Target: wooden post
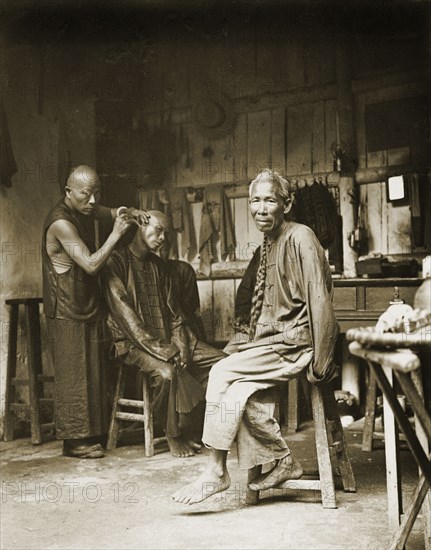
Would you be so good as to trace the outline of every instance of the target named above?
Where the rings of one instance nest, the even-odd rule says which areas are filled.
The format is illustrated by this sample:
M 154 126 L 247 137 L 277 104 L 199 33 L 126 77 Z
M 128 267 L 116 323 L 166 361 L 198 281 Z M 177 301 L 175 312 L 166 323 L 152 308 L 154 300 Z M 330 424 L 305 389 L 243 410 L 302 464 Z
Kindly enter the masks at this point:
M 344 269 L 343 273 L 346 278 L 356 277 L 357 273 L 355 263 L 357 259 L 357 252 L 349 245 L 349 236 L 355 228 L 354 202 L 353 197 L 355 191 L 354 187 L 355 185 L 353 177 L 341 176 L 339 186 L 340 194 L 340 213 L 343 219 L 343 229 L 342 233 L 343 237 L 343 253 Z
M 350 145 L 352 155 L 355 150 L 354 103 L 354 101 L 351 85 L 351 64 L 350 45 L 348 40 L 344 40 L 341 44 L 336 53 L 336 73 L 338 97 L 337 106 L 337 139 Z M 349 246 L 349 236 L 355 227 L 354 201 L 352 199 L 355 185 L 353 175 L 343 174 L 340 179 L 339 187 L 340 189 L 340 213 L 343 219 L 343 254 L 344 268 L 343 273 L 345 277 L 356 277 L 356 272 L 355 262 L 357 259 L 357 253 Z

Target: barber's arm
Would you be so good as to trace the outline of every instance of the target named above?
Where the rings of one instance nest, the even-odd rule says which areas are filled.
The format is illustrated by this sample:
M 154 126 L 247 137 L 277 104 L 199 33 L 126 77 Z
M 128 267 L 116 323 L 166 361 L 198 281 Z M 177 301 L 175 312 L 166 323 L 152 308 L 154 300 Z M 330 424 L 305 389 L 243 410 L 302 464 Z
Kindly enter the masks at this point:
M 130 222 L 122 217 L 117 217 L 115 221 L 111 232 L 102 246 L 92 254 L 87 246 L 83 241 L 76 226 L 68 220 L 62 219 L 56 220 L 49 228 L 50 233 L 61 245 L 68 256 L 82 269 L 89 275 L 96 275 L 107 262 L 118 241 L 128 230 L 130 226 Z
M 101 279 L 104 295 L 111 314 L 117 325 L 124 335 L 137 347 L 147 352 L 157 358 L 166 361 L 170 361 L 180 352 L 176 345 L 156 337 L 147 330 L 130 300 L 121 274 L 122 268 L 118 259 L 114 253 L 103 272 Z

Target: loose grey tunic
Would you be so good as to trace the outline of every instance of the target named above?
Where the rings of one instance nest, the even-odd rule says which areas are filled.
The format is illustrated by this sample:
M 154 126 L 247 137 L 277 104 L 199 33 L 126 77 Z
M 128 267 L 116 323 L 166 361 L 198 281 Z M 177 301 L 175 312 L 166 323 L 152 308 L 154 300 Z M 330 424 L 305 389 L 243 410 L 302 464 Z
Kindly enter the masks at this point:
M 207 403 L 203 440 L 206 445 L 218 449 L 229 450 L 236 437 L 238 445 L 239 466 L 247 468 L 285 456 L 289 449 L 281 436 L 280 428 L 273 417 L 274 408 L 270 400 L 263 404 L 257 392 L 278 386 L 307 369 L 308 379 L 314 383 L 322 382 L 331 377 L 336 369 L 333 359 L 335 345 L 339 330 L 332 304 L 332 281 L 325 253 L 312 230 L 303 225 L 288 220 L 278 240 L 269 246 L 267 252 L 267 271 L 262 312 L 258 319 L 255 341 L 238 345 L 238 351 L 216 364 L 211 371 L 206 395 Z

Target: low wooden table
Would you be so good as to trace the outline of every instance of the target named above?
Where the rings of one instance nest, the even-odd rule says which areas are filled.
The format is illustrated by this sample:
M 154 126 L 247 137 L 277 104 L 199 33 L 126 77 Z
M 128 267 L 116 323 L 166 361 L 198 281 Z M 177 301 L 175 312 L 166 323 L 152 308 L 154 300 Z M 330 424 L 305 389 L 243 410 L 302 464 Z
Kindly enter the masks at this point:
M 351 342 L 348 348 L 352 354 L 367 361 L 382 391 L 384 399 L 384 424 L 389 526 L 394 533 L 391 549 L 400 549 L 404 547 L 417 516 L 422 507 L 425 521 L 425 548 L 431 548 L 431 456 L 428 451 L 431 440 L 431 415 L 425 404 L 422 382 L 421 364 L 418 354 L 422 348 L 431 350 L 431 333 L 423 330 L 420 334 L 379 334 L 370 329 L 350 329 L 346 336 Z M 398 432 L 395 420 L 403 433 L 420 470 L 420 477 L 409 506 L 402 518 L 402 490 L 400 481 Z M 411 425 L 407 416 L 400 404 L 393 386 L 394 376 L 413 409 L 415 417 L 415 430 Z M 422 368 L 430 369 L 430 365 L 422 365 Z

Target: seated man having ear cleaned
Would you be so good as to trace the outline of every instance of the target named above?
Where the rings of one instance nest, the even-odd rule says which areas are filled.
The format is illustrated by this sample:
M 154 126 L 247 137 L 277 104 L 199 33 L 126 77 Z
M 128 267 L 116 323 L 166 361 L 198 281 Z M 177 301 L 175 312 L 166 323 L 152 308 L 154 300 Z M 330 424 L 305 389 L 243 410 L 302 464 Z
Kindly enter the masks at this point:
M 159 211 L 151 210 L 148 224 L 140 224 L 136 229 L 133 238 L 113 252 L 102 275 L 102 286 L 109 310 L 108 325 L 112 334 L 117 354 L 125 365 L 136 366 L 149 376 L 153 399 L 153 414 L 156 427 L 165 432 L 171 454 L 178 457 L 190 456 L 200 450 L 200 440 L 203 423 L 204 399 L 209 372 L 211 366 L 226 355 L 197 338 L 187 323 L 174 292 L 170 273 L 166 263 L 156 253 L 163 244 L 169 224 L 167 216 Z

